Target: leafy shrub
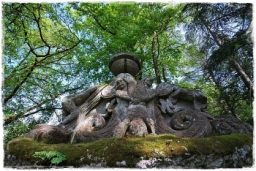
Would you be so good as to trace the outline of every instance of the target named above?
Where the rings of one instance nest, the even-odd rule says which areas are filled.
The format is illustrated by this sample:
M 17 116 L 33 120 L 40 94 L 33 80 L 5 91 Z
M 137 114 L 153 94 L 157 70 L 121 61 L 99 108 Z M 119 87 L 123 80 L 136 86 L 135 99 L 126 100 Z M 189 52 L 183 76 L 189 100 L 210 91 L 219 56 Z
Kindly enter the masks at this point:
M 66 160 L 66 156 L 63 154 L 57 151 L 41 151 L 39 152 L 35 152 L 35 154 L 33 156 L 37 158 L 39 158 L 43 161 L 49 161 L 52 163 L 50 164 L 57 165 Z

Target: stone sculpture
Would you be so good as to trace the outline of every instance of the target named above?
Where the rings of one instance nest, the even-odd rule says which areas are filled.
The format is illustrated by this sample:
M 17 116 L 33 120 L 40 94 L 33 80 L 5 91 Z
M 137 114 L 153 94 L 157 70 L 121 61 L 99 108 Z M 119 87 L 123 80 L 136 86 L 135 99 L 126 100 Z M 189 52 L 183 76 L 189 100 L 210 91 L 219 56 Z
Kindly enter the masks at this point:
M 202 137 L 210 135 L 213 130 L 219 133 L 230 133 L 232 129 L 239 129 L 238 127 L 232 128 L 232 123 L 240 123 L 233 120 L 229 122 L 224 119 L 216 119 L 203 111 L 207 108 L 207 97 L 199 90 L 187 90 L 173 84 L 165 82 L 157 85 L 155 89 L 151 88 L 154 79 L 150 77 L 143 78 L 142 80 L 136 80 L 134 76 L 138 73 L 141 67 L 137 58 L 132 55 L 125 53 L 121 53 L 113 57 L 110 63 L 109 67 L 116 77 L 112 81 L 109 85 L 100 85 L 89 88 L 75 95 L 67 96 L 62 103 L 64 120 L 57 126 L 52 126 L 44 124 L 38 125 L 26 135 L 40 141 L 44 141 L 50 143 L 59 143 L 68 142 L 75 143 L 92 141 L 113 136 L 119 137 L 134 136 L 145 136 L 149 134 L 155 135 L 168 133 L 176 135 L 180 137 Z M 245 124 L 242 131 L 234 131 L 235 132 L 253 133 L 251 127 Z M 222 126 L 220 131 L 220 125 L 226 125 L 226 127 Z

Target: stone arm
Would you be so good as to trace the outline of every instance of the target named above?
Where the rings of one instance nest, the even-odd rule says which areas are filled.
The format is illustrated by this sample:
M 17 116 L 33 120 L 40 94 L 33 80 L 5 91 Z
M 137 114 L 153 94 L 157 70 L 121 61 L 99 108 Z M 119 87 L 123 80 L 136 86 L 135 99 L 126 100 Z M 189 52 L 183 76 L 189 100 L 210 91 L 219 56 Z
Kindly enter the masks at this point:
M 131 99 L 132 103 L 132 104 L 136 104 L 143 103 L 145 104 L 149 102 L 157 97 L 157 93 L 156 91 L 151 89 L 147 89 L 145 94 L 142 94 L 142 95 L 138 97 L 138 96 Z
M 99 86 L 94 86 L 81 92 L 77 94 L 69 96 L 67 96 L 62 100 L 63 116 L 64 118 L 68 116 L 71 112 L 76 113 L 78 112 L 75 112 L 79 106 L 83 104 L 86 100 L 98 87 Z
M 207 108 L 207 98 L 205 94 L 203 94 L 203 92 L 199 90 L 188 90 L 181 88 L 179 88 L 170 94 L 169 99 L 174 105 L 180 97 L 181 99 L 192 102 L 194 106 L 194 110 L 199 111 L 203 111 L 203 109 Z
M 157 97 L 157 92 L 156 91 L 151 89 L 147 89 L 147 93 L 148 95 L 146 99 L 145 98 L 145 102 L 146 102 L 150 101 Z
M 131 98 L 127 93 L 127 92 L 121 90 L 117 90 L 116 93 L 116 97 L 117 97 L 124 100 L 129 101 L 131 100 Z

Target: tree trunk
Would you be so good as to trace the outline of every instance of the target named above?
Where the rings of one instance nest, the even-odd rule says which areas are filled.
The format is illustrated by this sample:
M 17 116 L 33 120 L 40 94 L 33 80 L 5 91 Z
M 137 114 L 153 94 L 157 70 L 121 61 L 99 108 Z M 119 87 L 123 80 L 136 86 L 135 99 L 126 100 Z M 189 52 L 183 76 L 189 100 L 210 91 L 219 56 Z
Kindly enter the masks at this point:
M 240 77 L 243 81 L 247 87 L 250 91 L 252 95 L 250 96 L 253 96 L 254 88 L 253 89 L 253 84 L 251 80 L 240 65 L 236 60 L 231 60 L 229 59 L 231 66 L 233 66 L 235 70 L 236 70 Z M 204 23 L 205 26 L 209 32 L 212 36 L 215 41 L 220 48 L 222 45 L 222 43 L 218 36 L 211 30 L 210 26 Z
M 219 47 L 222 45 L 222 42 L 217 35 L 217 34 L 214 33 L 208 24 L 204 23 L 203 23 L 213 38 L 215 42 L 216 42 Z
M 155 73 L 156 77 L 157 84 L 160 84 L 161 82 L 160 73 L 159 75 L 158 60 L 158 55 L 156 55 L 155 50 L 155 46 L 157 38 L 158 35 L 155 33 L 153 34 L 155 34 L 152 41 L 152 56 L 154 68 Z
M 250 78 L 249 77 L 242 68 L 239 63 L 235 60 L 230 60 L 231 64 L 232 64 L 239 75 L 247 87 L 250 91 L 251 92 L 251 96 L 253 96 L 254 88 L 253 89 L 253 84 Z

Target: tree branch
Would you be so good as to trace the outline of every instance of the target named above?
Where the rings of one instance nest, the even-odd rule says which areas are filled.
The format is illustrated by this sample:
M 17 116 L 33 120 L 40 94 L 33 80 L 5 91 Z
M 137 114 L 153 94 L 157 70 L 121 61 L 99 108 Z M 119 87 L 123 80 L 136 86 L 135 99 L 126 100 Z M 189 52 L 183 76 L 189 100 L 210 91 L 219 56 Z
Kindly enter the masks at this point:
M 6 104 L 16 93 L 19 89 L 25 82 L 30 76 L 35 68 L 36 62 L 34 62 L 34 63 L 31 67 L 28 72 L 20 83 L 17 84 L 19 85 L 16 85 L 12 92 L 4 98 L 4 104 Z
M 46 42 L 43 36 L 43 34 L 41 28 L 40 22 L 41 16 L 40 9 L 41 5 L 39 3 L 38 14 L 38 19 L 34 13 L 32 13 L 34 17 L 35 22 L 36 21 L 39 32 L 39 35 L 42 41 L 45 45 L 46 47 L 47 45 L 48 50 L 44 56 L 48 56 L 50 53 L 51 46 Z
M 14 116 L 5 118 L 4 121 L 4 126 L 5 126 L 21 118 L 23 118 L 29 116 L 33 114 L 35 114 L 38 112 L 31 112 L 30 111 L 31 111 L 39 107 L 40 107 L 46 103 L 51 101 L 55 99 L 60 95 L 70 91 L 79 89 L 85 85 L 81 85 L 81 86 L 75 88 L 69 89 L 66 90 L 60 93 L 49 99 L 44 100 L 44 101 L 33 106 L 18 114 Z M 40 111 L 44 109 L 42 108 L 39 110 L 38 108 L 38 111 Z M 28 112 L 29 112 L 30 112 L 29 114 Z
M 33 112 L 28 113 L 22 116 L 21 118 L 24 118 L 37 113 L 41 111 L 50 110 L 56 110 L 57 109 L 61 110 L 64 108 L 52 107 L 50 108 L 41 108 Z
M 16 73 L 18 70 L 21 70 L 26 68 L 28 66 L 25 65 L 24 67 L 20 68 L 21 65 L 22 67 L 22 63 L 26 60 L 29 55 L 31 51 L 29 51 L 25 56 L 14 69 L 10 72 L 11 74 L 4 79 L 6 80 L 11 79 Z
M 92 17 L 96 22 L 101 29 L 112 35 L 116 35 L 116 33 L 111 31 L 112 30 L 110 30 L 102 25 L 98 19 L 89 8 L 87 9 L 89 10 L 91 17 L 92 15 Z

